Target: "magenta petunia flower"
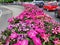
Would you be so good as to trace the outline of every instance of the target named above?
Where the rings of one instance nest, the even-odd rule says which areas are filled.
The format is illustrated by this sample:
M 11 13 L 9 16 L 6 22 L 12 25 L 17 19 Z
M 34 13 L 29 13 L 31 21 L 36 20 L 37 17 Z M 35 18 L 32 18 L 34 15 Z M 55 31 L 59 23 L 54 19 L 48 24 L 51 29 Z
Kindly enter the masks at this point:
M 36 26 L 35 29 L 37 32 L 41 34 L 47 32 L 45 30 L 41 29 Z
M 23 15 L 20 15 L 20 19 L 23 19 Z
M 21 41 L 16 42 L 18 43 L 12 44 L 15 45 L 21 45 Z
M 5 45 L 9 45 L 10 41 L 9 43 L 10 40 L 8 39 L 7 38 L 6 43 Z
M 13 28 L 13 25 L 10 24 L 10 26 L 9 24 L 7 28 L 10 30 L 14 29 Z
M 18 34 L 18 36 L 17 40 L 19 41 L 23 40 L 23 36 L 25 35 L 21 34 Z
M 29 20 L 25 20 L 26 23 L 31 23 L 33 21 Z
M 10 18 L 8 20 L 9 23 L 14 22 L 14 17 Z
M 18 34 L 15 32 L 13 32 L 10 36 L 11 39 L 17 38 Z
M 34 43 L 34 45 L 42 45 L 42 43 L 40 39 L 40 38 L 35 37 L 32 39 Z
M 27 31 L 29 32 L 27 33 L 30 38 L 36 37 L 36 36 L 38 33 L 34 30 L 29 30 L 31 31 Z
M 28 40 L 22 40 L 21 45 L 28 45 Z

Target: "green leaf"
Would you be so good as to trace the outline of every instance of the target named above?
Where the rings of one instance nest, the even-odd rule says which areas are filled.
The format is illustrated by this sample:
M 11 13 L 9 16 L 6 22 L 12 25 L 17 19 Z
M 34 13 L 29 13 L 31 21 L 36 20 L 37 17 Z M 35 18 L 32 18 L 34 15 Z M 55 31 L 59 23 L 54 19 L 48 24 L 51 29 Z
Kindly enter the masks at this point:
M 27 38 L 29 42 L 29 44 L 27 45 L 34 45 L 33 40 L 31 38 Z
M 50 41 L 49 40 L 48 45 L 55 45 Z
M 14 19 L 15 23 L 19 23 L 20 19 Z
M 43 45 L 45 45 L 45 42 L 43 42 Z
M 54 40 L 55 36 L 50 36 L 50 38 L 49 38 L 52 42 Z
M 29 19 L 25 16 L 23 17 L 25 21 L 26 20 Z
M 56 37 L 59 38 L 60 38 L 60 34 L 57 34 Z
M 15 27 L 14 29 L 18 34 L 18 28 Z
M 10 30 L 5 30 L 2 34 L 8 37 L 9 35 L 10 37 L 11 31 Z
M 5 44 L 6 42 L 3 38 L 2 36 L 1 39 L 2 44 Z
M 50 30 L 52 30 L 52 25 L 50 25 Z

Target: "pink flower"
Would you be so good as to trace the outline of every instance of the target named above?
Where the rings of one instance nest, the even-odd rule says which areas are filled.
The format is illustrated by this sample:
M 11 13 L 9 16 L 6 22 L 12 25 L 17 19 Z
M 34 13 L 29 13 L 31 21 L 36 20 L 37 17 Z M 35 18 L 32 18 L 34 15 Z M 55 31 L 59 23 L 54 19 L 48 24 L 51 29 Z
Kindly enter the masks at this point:
M 49 40 L 50 34 L 43 34 L 45 33 L 41 34 L 41 39 L 42 37 L 45 41 L 46 42 L 50 41 Z
M 34 30 L 29 30 L 31 31 L 27 31 L 29 32 L 27 33 L 30 38 L 31 38 L 35 37 L 38 33 Z
M 12 44 L 15 45 L 21 45 L 21 41 L 16 42 L 18 43 Z
M 28 45 L 28 40 L 23 40 L 21 43 L 21 45 Z
M 52 33 L 57 34 L 58 34 L 59 31 L 60 33 L 60 28 L 58 27 L 59 28 L 55 27 L 56 28 L 52 29 Z
M 16 19 L 20 19 L 19 15 L 18 17 L 17 15 Z
M 34 20 L 35 23 L 38 24 L 40 23 L 40 20 Z
M 8 25 L 8 29 L 10 30 L 13 29 L 13 25 L 9 24 L 11 25 Z
M 40 39 L 40 38 L 35 37 L 32 39 L 35 45 L 42 45 L 42 43 Z
M 19 27 L 20 23 L 18 23 L 13 26 L 15 27 Z
M 10 36 L 11 39 L 17 38 L 18 34 L 15 32 L 13 32 Z
M 33 21 L 31 20 L 25 20 L 26 23 L 31 23 Z
M 55 45 L 60 45 L 60 40 L 58 39 L 56 39 L 53 41 Z
M 19 19 L 23 19 L 24 15 L 23 13 L 25 12 L 22 13 L 18 16 L 16 17 Z
M 15 45 L 28 45 L 28 40 L 23 40 L 21 41 L 16 42 L 18 43 L 12 44 Z
M 37 28 L 35 30 L 39 33 L 41 34 L 47 32 L 45 30 L 41 29 L 36 26 L 35 28 Z
M 18 43 L 14 44 L 12 45 L 18 45 Z
M 9 45 L 9 41 L 11 40 L 7 39 L 6 42 L 6 44 L 4 45 Z
M 14 17 L 10 18 L 8 20 L 9 23 L 14 22 Z
M 60 33 L 60 26 L 55 27 L 53 30 L 52 28 L 52 33 L 56 34 Z
M 24 39 L 24 35 L 22 34 L 18 34 L 17 42 L 18 41 L 23 40 Z
M 57 28 L 53 29 L 52 28 L 52 33 L 57 34 L 58 34 L 57 30 L 55 29 Z

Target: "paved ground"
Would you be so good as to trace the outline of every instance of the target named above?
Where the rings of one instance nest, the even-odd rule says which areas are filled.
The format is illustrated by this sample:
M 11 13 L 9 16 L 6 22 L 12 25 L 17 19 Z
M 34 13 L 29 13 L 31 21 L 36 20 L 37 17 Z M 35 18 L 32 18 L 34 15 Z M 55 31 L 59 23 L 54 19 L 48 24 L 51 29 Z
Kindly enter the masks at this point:
M 12 17 L 12 13 L 11 10 L 1 7 L 0 6 L 0 10 L 2 10 L 2 15 L 0 17 L 0 34 L 1 32 L 1 31 L 5 29 L 6 28 L 8 24 L 7 19 L 8 21 L 8 18 Z
M 44 11 L 45 13 L 52 17 L 58 22 L 60 22 L 60 19 L 55 17 L 54 11 L 49 11 L 49 12 L 45 10 Z
M 15 5 L 3 5 L 0 7 L 2 7 L 12 10 L 13 14 L 13 16 L 16 16 L 20 14 L 24 9 L 24 7 L 23 6 Z
M 8 21 L 7 23 L 8 18 L 10 18 L 10 17 L 19 15 L 24 9 L 22 6 L 10 5 L 0 5 L 0 10 L 2 10 L 2 15 L 0 17 L 0 34 L 1 32 L 1 31 L 5 29 L 8 25 Z

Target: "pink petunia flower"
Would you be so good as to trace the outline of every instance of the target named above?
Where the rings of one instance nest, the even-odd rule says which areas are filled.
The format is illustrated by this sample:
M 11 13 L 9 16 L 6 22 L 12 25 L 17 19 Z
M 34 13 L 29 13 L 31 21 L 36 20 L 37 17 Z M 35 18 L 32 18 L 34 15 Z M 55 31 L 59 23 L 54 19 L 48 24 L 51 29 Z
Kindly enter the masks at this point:
M 55 45 L 60 45 L 60 40 L 58 39 L 56 39 L 53 41 Z
M 28 40 L 22 40 L 21 45 L 28 45 Z
M 17 38 L 18 34 L 15 32 L 13 32 L 10 36 L 11 39 Z
M 37 28 L 35 30 L 39 33 L 41 34 L 47 32 L 44 30 L 37 27 L 39 26 L 34 27 Z
M 34 30 L 29 30 L 31 31 L 27 31 L 29 32 L 27 33 L 30 38 L 31 38 L 35 37 L 38 33 Z
M 9 24 L 11 25 L 7 25 L 9 26 L 7 27 L 9 30 L 13 29 L 13 25 Z
M 10 18 L 8 20 L 9 23 L 14 22 L 14 17 Z
M 52 28 L 52 33 L 57 34 L 58 34 L 57 30 L 55 29 L 57 28 L 53 29 Z
M 15 45 L 21 45 L 21 41 L 16 42 L 18 43 L 12 44 Z
M 50 34 L 43 34 L 45 33 L 41 34 L 41 38 L 43 38 L 45 42 L 48 42 L 49 40 Z
M 40 39 L 40 38 L 35 37 L 32 39 L 35 45 L 42 45 L 42 43 Z
M 9 45 L 9 41 L 11 40 L 7 39 L 6 42 L 6 44 L 4 45 Z

